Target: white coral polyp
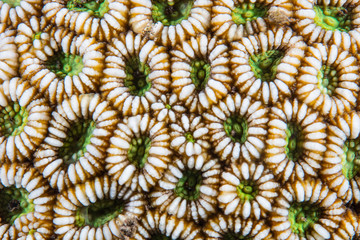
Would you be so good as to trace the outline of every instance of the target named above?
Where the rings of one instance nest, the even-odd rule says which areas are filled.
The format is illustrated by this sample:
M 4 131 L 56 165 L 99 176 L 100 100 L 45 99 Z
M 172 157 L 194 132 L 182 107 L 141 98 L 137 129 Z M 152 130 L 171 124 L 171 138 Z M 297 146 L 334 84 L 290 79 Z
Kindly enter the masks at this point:
M 304 102 L 311 107 L 320 112 L 326 117 L 333 118 L 338 115 L 352 110 L 356 107 L 359 88 L 358 84 L 359 78 L 359 69 L 357 61 L 349 52 L 343 50 L 335 45 L 328 46 L 317 43 L 308 48 L 297 78 L 296 89 L 295 93 L 299 100 Z
M 284 28 L 280 28 L 275 30 L 270 30 L 243 38 L 239 41 L 232 42 L 230 49 L 232 73 L 235 79 L 235 85 L 240 93 L 251 97 L 257 100 L 261 100 L 265 104 L 274 104 L 276 102 L 292 95 L 293 86 L 296 82 L 295 77 L 298 73 L 298 69 L 304 56 L 304 51 L 306 46 L 301 37 L 296 35 L 291 29 Z
M 108 48 L 106 55 L 105 61 L 104 78 L 101 79 L 101 85 L 100 90 L 105 97 L 121 112 L 123 116 L 133 116 L 139 114 L 149 113 L 152 104 L 159 100 L 160 97 L 168 92 L 170 85 L 170 69 L 169 56 L 164 47 L 158 45 L 153 41 L 145 38 L 130 31 L 128 33 L 119 35 L 119 39 L 113 39 L 111 44 Z
M 174 25 L 170 24 L 165 24 L 161 21 L 155 22 L 152 15 L 154 10 L 154 0 L 131 0 L 132 7 L 130 11 L 130 18 L 129 22 L 132 28 L 132 30 L 139 34 L 147 36 L 165 46 L 174 46 L 184 41 L 189 38 L 189 36 L 195 37 L 198 33 L 206 33 L 210 25 L 210 12 L 212 4 L 212 1 L 208 0 L 193 0 L 187 1 L 187 5 L 193 3 L 189 15 Z M 170 2 L 180 2 L 183 0 L 176 0 L 174 1 L 167 1 Z M 162 2 L 166 4 L 167 0 Z M 180 13 L 182 10 L 179 10 Z
M 172 63 L 171 67 L 172 73 L 171 75 L 172 81 L 171 87 L 174 93 L 178 94 L 178 97 L 191 112 L 201 113 L 215 104 L 221 99 L 227 95 L 231 87 L 232 79 L 230 76 L 230 70 L 228 66 L 229 60 L 228 55 L 228 48 L 223 41 L 212 38 L 203 34 L 201 34 L 196 37 L 192 37 L 190 41 L 185 41 L 175 47 L 175 49 L 171 51 Z M 200 71 L 204 72 L 204 77 L 199 79 L 198 75 Z
M 203 115 L 206 120 L 207 126 L 209 130 L 210 140 L 213 147 L 213 151 L 220 157 L 220 160 L 229 160 L 233 162 L 238 161 L 241 157 L 250 162 L 255 159 L 259 159 L 265 146 L 265 140 L 267 133 L 267 129 L 266 125 L 268 121 L 268 108 L 264 107 L 260 101 L 253 102 L 249 97 L 243 99 L 240 94 L 236 93 L 234 94 L 230 94 L 216 105 L 211 108 L 208 112 Z M 241 126 L 241 128 L 236 127 L 233 125 Z

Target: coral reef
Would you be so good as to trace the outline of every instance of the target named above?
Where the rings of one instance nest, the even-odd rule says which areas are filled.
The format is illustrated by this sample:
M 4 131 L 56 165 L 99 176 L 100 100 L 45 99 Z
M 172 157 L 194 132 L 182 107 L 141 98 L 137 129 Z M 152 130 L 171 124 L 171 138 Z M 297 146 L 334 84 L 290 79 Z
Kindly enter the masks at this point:
M 285 0 L 0 0 L 0 239 L 13 240 L 151 240 L 308 240 L 349 240 L 360 239 L 360 1 Z

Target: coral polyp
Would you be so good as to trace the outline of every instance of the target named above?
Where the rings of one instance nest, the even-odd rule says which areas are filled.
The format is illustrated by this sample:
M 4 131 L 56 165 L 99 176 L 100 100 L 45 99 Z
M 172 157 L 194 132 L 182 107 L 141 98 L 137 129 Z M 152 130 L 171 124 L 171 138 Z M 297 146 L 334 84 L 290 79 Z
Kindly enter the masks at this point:
M 210 25 L 210 10 L 212 5 L 212 1 L 206 0 L 146 0 L 144 1 L 130 0 L 131 6 L 129 23 L 133 31 L 139 34 L 146 36 L 160 44 L 166 46 L 174 46 L 189 38 L 189 36 L 194 37 L 198 34 L 202 33 L 206 33 Z
M 160 22 L 165 26 L 175 25 L 181 23 L 182 20 L 184 20 L 188 19 L 189 15 L 194 3 L 194 0 L 188 0 L 182 1 L 178 0 L 172 1 L 155 0 L 151 2 L 153 3 L 152 10 L 152 18 L 154 22 Z
M 104 169 L 103 162 L 106 155 L 106 151 L 109 145 L 109 141 L 111 134 L 115 129 L 118 119 L 115 111 L 110 107 L 108 102 L 102 100 L 99 94 L 86 94 L 78 96 L 74 95 L 69 99 L 64 100 L 61 104 L 57 105 L 56 109 L 52 114 L 52 118 L 50 124 L 49 133 L 35 155 L 34 162 L 34 166 L 48 179 L 51 186 L 61 191 L 67 188 L 99 175 Z
M 151 204 L 160 209 L 160 212 L 166 212 L 171 215 L 173 215 L 180 219 L 186 219 L 190 221 L 200 222 L 202 220 L 207 220 L 210 214 L 214 213 L 215 211 L 217 188 L 219 181 L 220 166 L 216 159 L 212 159 L 205 154 L 180 159 L 176 159 L 174 163 L 171 163 L 169 168 L 160 181 L 158 186 L 151 194 Z

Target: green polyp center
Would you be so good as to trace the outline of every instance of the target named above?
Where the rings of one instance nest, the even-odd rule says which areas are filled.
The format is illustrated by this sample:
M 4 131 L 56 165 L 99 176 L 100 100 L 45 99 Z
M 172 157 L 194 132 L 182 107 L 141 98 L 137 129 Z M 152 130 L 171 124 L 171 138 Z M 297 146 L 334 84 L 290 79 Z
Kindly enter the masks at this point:
M 245 143 L 246 140 L 248 135 L 248 124 L 245 118 L 238 116 L 229 116 L 224 123 L 224 128 L 226 133 L 228 137 L 230 137 L 232 141 L 236 142 Z
M 13 224 L 16 219 L 26 214 L 34 211 L 34 206 L 33 201 L 28 198 L 29 193 L 25 189 L 21 188 L 17 188 L 13 186 L 7 187 L 0 190 L 0 214 L 1 222 L 5 222 L 9 224 Z
M 164 106 L 169 110 L 172 108 L 171 105 L 167 104 Z
M 249 59 L 249 64 L 251 68 L 252 71 L 257 79 L 261 79 L 263 81 L 268 81 L 266 82 L 272 81 L 275 79 L 277 72 L 277 68 L 281 61 L 284 55 L 285 54 L 281 51 L 275 50 L 268 50 L 268 51 L 258 54 L 251 55 Z
M 326 65 L 322 65 L 321 69 L 320 70 L 317 75 L 318 83 L 318 87 L 323 94 L 325 94 L 332 95 L 335 91 L 336 87 L 337 89 L 339 78 L 336 69 L 335 69 L 330 66 Z
M 332 31 L 337 30 L 347 32 L 351 30 L 351 15 L 348 10 L 351 10 L 344 7 L 324 6 L 314 5 L 315 16 L 314 21 L 317 25 L 326 30 L 330 30 Z
M 304 237 L 307 230 L 311 226 L 318 221 L 320 213 L 319 208 L 309 203 L 305 202 L 295 202 L 293 203 L 292 203 L 289 209 L 288 220 L 289 220 L 291 224 L 291 228 L 292 232 L 301 236 Z
M 196 200 L 199 198 L 200 194 L 200 189 L 202 181 L 202 175 L 200 171 L 194 170 L 186 170 L 183 174 L 183 175 L 179 180 L 175 188 L 175 191 L 176 195 L 187 200 Z
M 9 105 L 4 108 L 3 107 L 0 111 L 0 131 L 1 135 L 6 137 L 19 135 L 22 132 L 28 121 L 27 119 L 29 114 L 25 107 L 21 107 L 17 102 L 10 102 Z
M 238 196 L 241 200 L 242 202 L 246 201 L 250 201 L 254 199 L 258 193 L 258 188 L 256 184 L 254 182 L 245 180 L 243 181 L 241 181 L 239 185 L 236 187 Z
M 6 3 L 12 8 L 16 8 L 14 7 L 20 6 L 20 4 L 21 0 L 0 0 L 4 3 Z
M 73 77 L 71 76 L 77 75 L 81 72 L 84 66 L 83 61 L 81 56 L 77 55 L 66 54 L 62 52 L 57 52 L 59 53 L 56 53 L 48 59 L 45 63 L 46 67 L 60 78 L 64 78 L 67 76 Z
M 34 33 L 32 36 L 32 40 L 33 42 L 36 38 L 37 40 L 41 39 L 41 36 L 42 32 L 36 32 L 38 33 Z
M 239 233 L 236 233 L 232 231 L 229 231 L 224 234 L 223 234 L 221 239 L 224 240 L 252 240 L 252 238 L 248 236 L 244 236 Z
M 91 1 L 87 0 L 71 0 L 67 2 L 67 8 L 70 10 L 82 12 L 87 12 L 91 15 L 98 18 L 102 18 L 109 10 L 109 5 L 108 0 L 95 0 Z
M 128 151 L 128 158 L 130 162 L 140 169 L 144 167 L 147 161 L 149 155 L 149 151 L 151 147 L 151 139 L 145 136 L 141 137 L 132 139 L 130 147 Z
M 192 133 L 189 132 L 185 133 L 185 135 L 186 141 L 194 143 L 195 141 L 194 137 L 193 137 Z
M 211 68 L 210 64 L 207 63 L 203 60 L 195 60 L 191 62 L 191 68 L 190 75 L 192 82 L 195 86 L 198 91 L 200 91 L 204 89 L 210 77 L 210 72 Z
M 175 0 L 171 1 L 165 0 L 152 0 L 152 17 L 154 22 L 160 22 L 164 25 L 167 26 L 179 24 L 182 20 L 186 20 L 189 16 L 194 3 L 194 0 Z
M 293 161 L 297 161 L 301 156 L 303 151 L 304 136 L 302 132 L 302 129 L 300 125 L 294 122 L 290 122 L 287 124 L 286 135 L 286 142 L 285 151 L 288 158 L 289 159 Z
M 96 127 L 96 123 L 91 120 L 80 120 L 77 122 L 73 123 L 66 133 L 67 136 L 64 141 L 63 146 L 59 150 L 58 154 L 63 160 L 66 165 L 76 162 L 79 158 L 83 156 L 86 151 L 86 147 L 90 142 L 91 137 L 93 132 Z
M 342 171 L 346 179 L 350 180 L 354 178 L 360 170 L 360 138 L 356 138 L 358 139 L 349 139 L 345 141 L 343 148 L 344 153 L 341 157 L 342 169 Z
M 258 3 L 253 3 L 243 2 L 236 6 L 234 10 L 232 10 L 232 18 L 235 24 L 245 24 L 246 22 L 254 20 L 260 17 L 264 17 L 266 14 L 269 8 L 264 4 Z
M 166 235 L 159 232 L 156 232 L 154 233 L 150 236 L 151 237 L 146 239 L 155 240 L 172 240 L 172 238 L 167 236 Z
M 147 64 L 142 62 L 137 58 L 133 58 L 127 62 L 125 68 L 125 72 L 126 76 L 124 82 L 125 86 L 129 89 L 131 94 L 134 95 L 139 96 L 143 96 L 151 87 L 151 83 L 149 79 L 150 69 L 150 68 Z
M 122 213 L 124 206 L 124 202 L 119 199 L 112 200 L 108 199 L 102 199 L 88 206 L 81 207 L 76 211 L 75 220 L 75 225 L 78 227 L 82 227 L 86 225 L 92 227 L 100 227 L 102 226 Z

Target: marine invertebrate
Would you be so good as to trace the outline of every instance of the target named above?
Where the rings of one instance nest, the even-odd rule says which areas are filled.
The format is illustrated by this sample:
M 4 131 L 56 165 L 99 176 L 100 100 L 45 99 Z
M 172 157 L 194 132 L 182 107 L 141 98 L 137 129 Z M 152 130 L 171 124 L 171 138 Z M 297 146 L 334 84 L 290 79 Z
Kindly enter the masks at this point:
M 277 189 L 279 185 L 275 180 L 273 174 L 262 165 L 253 163 L 249 164 L 245 161 L 240 164 L 231 164 L 229 168 L 225 170 L 221 173 L 221 179 L 218 198 L 219 203 L 219 207 L 223 210 L 225 215 L 230 215 L 236 217 L 241 216 L 242 219 L 255 219 L 259 220 L 262 217 L 268 216 L 268 213 L 272 211 L 272 204 L 275 198 L 278 196 Z
M 271 30 L 247 37 L 245 37 L 238 41 L 231 43 L 230 52 L 231 58 L 230 62 L 233 75 L 235 79 L 235 85 L 240 93 L 252 97 L 257 100 L 261 100 L 265 104 L 272 104 L 286 97 L 291 97 L 293 85 L 296 83 L 295 78 L 302 59 L 304 55 L 304 51 L 306 46 L 301 37 L 295 35 L 295 34 L 290 28 L 279 28 L 275 30 Z
M 21 72 L 23 77 L 29 79 L 32 85 L 36 86 L 39 91 L 44 94 L 49 101 L 53 104 L 61 103 L 65 98 L 85 93 L 91 93 L 97 90 L 104 66 L 104 44 L 84 35 L 77 36 L 70 32 L 62 29 L 57 29 L 50 37 L 51 44 L 44 46 L 40 53 L 29 53 L 26 59 L 21 62 Z
M 297 180 L 291 183 L 289 183 L 280 189 L 280 195 L 275 201 L 274 210 L 271 219 L 272 229 L 276 238 L 279 239 L 299 239 L 303 238 L 312 239 L 330 239 L 331 236 L 339 226 L 342 216 L 345 212 L 345 208 L 341 200 L 336 197 L 336 193 L 330 191 L 326 185 L 319 179 L 314 180 L 306 179 L 302 181 Z
M 19 218 L 19 221 L 16 222 L 16 228 L 19 230 L 17 234 L 17 238 L 15 239 L 22 240 L 36 240 L 40 239 L 44 240 L 46 239 L 50 239 L 53 234 L 53 226 L 52 221 L 48 220 L 49 221 L 40 220 L 35 217 L 33 213 L 30 213 L 24 216 Z M 51 207 L 50 207 L 52 210 L 53 204 L 54 203 L 50 203 Z
M 32 16 L 40 16 L 41 14 L 42 0 L 3 0 L 1 1 L 0 2 L 0 13 L 1 11 L 0 23 L 3 23 L 7 25 L 5 26 L 11 26 L 15 28 L 22 22 L 28 21 L 31 17 Z
M 196 222 L 203 220 L 207 220 L 208 216 L 216 211 L 216 206 L 217 202 L 216 197 L 218 193 L 217 186 L 219 182 L 220 166 L 217 160 L 204 153 L 202 154 L 180 159 L 176 158 L 169 166 L 165 174 L 160 180 L 158 186 L 150 194 L 151 200 L 151 204 L 159 209 L 160 212 L 166 212 L 171 215 L 173 215 L 180 219 L 193 220 Z
M 165 122 L 159 122 L 151 118 L 149 114 L 144 114 L 131 117 L 125 118 L 123 122 L 119 123 L 115 131 L 115 135 L 110 139 L 111 145 L 108 150 L 108 154 L 105 161 L 107 173 L 121 185 L 130 186 L 132 190 L 144 191 L 148 192 L 152 186 L 154 186 L 161 177 L 166 168 L 172 154 L 170 147 L 169 149 L 170 137 Z
M 204 118 L 206 119 L 210 137 L 210 142 L 214 148 L 214 152 L 219 156 L 220 160 L 229 160 L 233 162 L 242 157 L 249 162 L 254 159 L 258 159 L 263 150 L 265 145 L 264 143 L 266 134 L 267 134 L 266 125 L 268 121 L 268 109 L 262 105 L 260 101 L 253 102 L 250 98 L 242 98 L 239 93 L 226 95 L 228 96 L 210 109 L 211 110 L 203 114 Z
M 264 161 L 274 174 L 281 182 L 292 181 L 298 179 L 303 181 L 306 176 L 317 177 L 323 159 L 323 155 L 326 150 L 325 144 L 326 134 L 326 125 L 319 113 L 313 110 L 303 103 L 299 103 L 297 99 L 291 100 L 287 99 L 272 107 L 269 116 L 269 134 L 266 143 Z
M 215 36 L 225 39 L 229 42 L 235 41 L 247 36 L 267 31 L 269 27 L 266 21 L 267 15 L 276 9 L 277 11 L 277 15 L 279 15 L 279 11 L 286 19 L 292 16 L 292 6 L 289 1 L 280 1 L 276 2 L 272 0 L 270 1 L 265 1 L 261 0 L 259 1 L 237 0 L 232 1 L 220 0 L 215 0 L 212 9 L 212 13 L 211 26 Z
M 345 46 L 350 46 L 350 41 L 351 32 L 359 30 L 359 20 L 358 15 L 360 10 L 358 1 L 332 2 L 328 2 L 320 0 L 312 1 L 308 0 L 302 1 L 294 1 L 294 14 L 295 22 L 294 27 L 298 33 L 306 39 L 308 43 L 321 42 L 325 44 L 331 43 L 331 41 L 341 42 L 345 42 Z
M 38 95 L 38 93 L 34 87 L 31 87 L 29 83 L 18 78 L 12 78 L 11 80 L 3 82 L 0 86 L 0 158 L 0 162 L 10 161 L 13 162 L 23 162 L 29 160 L 33 153 L 38 147 L 46 136 L 48 129 L 48 123 L 50 119 L 50 115 L 51 109 L 48 105 L 45 99 Z
M 68 187 L 85 181 L 91 177 L 96 176 L 104 170 L 104 159 L 106 156 L 106 151 L 109 145 L 109 140 L 118 122 L 117 113 L 110 107 L 108 102 L 101 99 L 100 94 L 86 94 L 78 96 L 74 95 L 69 99 L 64 100 L 61 104 L 57 105 L 56 109 L 52 114 L 52 118 L 49 125 L 49 133 L 35 154 L 34 165 L 49 181 L 50 186 L 61 191 Z
M 31 53 L 41 59 L 44 55 L 43 51 L 46 46 L 50 45 L 50 38 L 51 34 L 52 26 L 48 24 L 48 22 L 44 16 L 40 17 L 32 16 L 28 22 L 24 22 L 20 23 L 17 29 L 18 32 L 15 38 L 15 42 L 18 46 L 17 51 L 19 52 L 21 60 L 26 59 L 28 54 Z
M 36 170 L 36 169 L 25 164 L 11 163 L 13 164 L 2 164 L 0 168 L 0 192 L 1 196 L 0 203 L 0 227 L 1 231 L 0 236 L 3 239 L 24 239 L 24 235 L 28 237 L 25 239 L 47 239 L 52 233 L 52 211 L 54 196 L 46 182 Z
M 250 219 L 244 220 L 240 218 L 235 218 L 232 216 L 227 216 L 221 215 L 212 217 L 207 223 L 203 231 L 204 231 L 206 235 L 208 240 L 216 240 L 239 239 L 265 239 L 263 240 L 273 239 L 273 237 L 269 227 L 264 220 L 257 221 Z
M 144 206 L 145 202 L 142 198 L 142 195 L 131 192 L 128 188 L 120 185 L 116 181 L 111 181 L 109 177 L 105 175 L 85 182 L 67 190 L 58 195 L 56 203 L 54 207 L 55 216 L 53 221 L 56 235 L 64 239 L 87 239 L 91 240 L 100 239 L 112 239 L 117 238 L 124 239 L 133 235 L 137 217 L 141 215 L 144 211 Z
M 358 72 L 359 67 L 356 58 L 352 56 L 349 52 L 343 50 L 335 45 L 325 45 L 317 43 L 309 47 L 307 51 L 303 62 L 297 77 L 296 90 L 295 92 L 297 97 L 311 107 L 321 112 L 325 117 L 334 118 L 336 115 L 351 111 L 355 106 L 357 102 L 358 92 L 359 88 L 358 84 L 359 78 Z
M 206 33 L 210 25 L 210 10 L 213 2 L 209 0 L 146 0 L 142 1 L 136 0 L 130 0 L 131 2 L 130 18 L 129 23 L 133 31 L 146 36 L 165 46 L 174 46 L 177 44 L 182 42 L 190 37 L 194 37 L 200 33 Z
M 167 93 L 170 86 L 170 70 L 169 57 L 164 47 L 156 45 L 154 41 L 148 40 L 130 31 L 125 34 L 121 34 L 118 39 L 114 39 L 108 48 L 105 61 L 104 78 L 101 79 L 101 85 L 100 90 L 105 97 L 125 116 L 149 113 L 151 104 L 157 101 L 161 95 Z
M 2 84 L 4 80 L 9 80 L 14 77 L 17 77 L 19 65 L 19 55 L 17 51 L 17 47 L 15 43 L 15 40 L 16 30 L 9 28 L 4 24 L 0 22 L 0 84 Z
M 360 179 L 358 175 L 359 169 L 359 153 L 360 148 L 359 135 L 360 131 L 359 127 L 360 121 L 359 113 L 352 112 L 352 113 L 337 117 L 331 121 L 328 129 L 327 148 L 322 165 L 321 175 L 328 183 L 330 188 L 338 194 L 338 196 L 346 202 L 352 201 L 356 204 L 360 201 L 359 193 L 360 193 L 359 187 Z
M 117 37 L 119 33 L 123 32 L 126 28 L 128 20 L 129 5 L 129 1 L 123 0 L 59 0 L 52 1 L 46 0 L 42 11 L 44 15 L 51 23 L 60 27 L 62 26 L 76 32 L 78 34 L 84 34 L 95 38 L 101 41 L 105 40 L 110 41 L 112 37 Z
M 185 154 L 188 156 L 197 155 L 201 154 L 201 152 L 209 150 L 210 146 L 209 141 L 208 143 L 209 137 L 208 133 L 209 131 L 206 127 L 204 121 L 201 116 L 198 116 L 194 114 L 188 115 L 182 113 L 180 120 L 171 124 L 170 127 L 171 144 L 170 145 L 177 153 L 181 154 Z
M 243 1 L 235 1 L 215 0 L 212 9 L 212 15 L 211 24 L 212 30 L 217 37 L 223 38 L 230 42 L 241 39 L 242 37 L 257 33 L 258 32 L 265 32 L 268 27 L 264 19 L 270 4 L 272 3 L 272 1 L 268 2 L 256 1 L 257 2 Z
M 47 186 L 28 193 L 12 185 L 11 199 L 1 191 L 2 178 L 0 182 L 0 239 L 42 240 L 67 239 L 81 240 L 140 239 L 172 240 L 237 239 L 357 239 L 360 235 L 360 191 L 358 187 L 357 149 L 360 132 L 359 76 L 360 44 L 360 0 L 339 1 L 309 0 L 27 0 L 0 0 L 0 175 L 12 176 L 16 169 L 1 170 L 3 166 L 12 164 L 38 172 L 36 180 Z M 2 214 L 11 208 L 18 209 L 16 200 L 20 193 L 23 205 L 43 192 L 47 202 L 33 211 L 16 218 L 13 224 L 3 224 Z M 22 102 L 35 107 L 37 112 L 28 116 Z M 26 184 L 31 174 L 24 171 L 22 184 Z M 41 196 L 35 203 L 43 204 Z
M 161 214 L 156 210 L 149 210 L 141 220 L 138 225 L 138 229 L 133 238 L 137 240 L 154 239 L 176 239 L 193 240 L 197 240 L 204 239 L 200 232 L 200 228 L 193 223 L 186 221 L 183 219 L 179 219 L 174 216 L 169 215 L 165 212 L 166 213 Z
M 159 121 L 164 121 L 168 123 L 173 123 L 177 121 L 177 120 L 181 115 L 181 114 L 185 113 L 186 109 L 181 103 L 178 98 L 176 94 L 170 94 L 170 93 L 165 95 L 161 95 L 157 102 L 155 102 L 151 105 L 151 109 L 155 118 Z
M 215 38 L 201 34 L 194 38 L 188 41 L 184 41 L 181 45 L 177 45 L 171 52 L 171 57 L 172 82 L 171 87 L 173 91 L 189 110 L 193 112 L 201 113 L 215 104 L 229 92 L 232 81 L 230 75 L 230 70 L 228 66 L 228 48 L 223 41 L 219 41 Z

